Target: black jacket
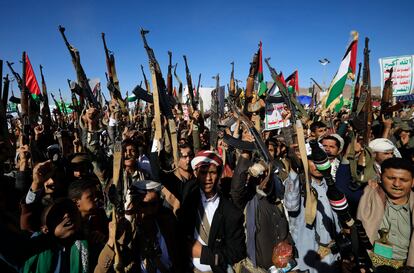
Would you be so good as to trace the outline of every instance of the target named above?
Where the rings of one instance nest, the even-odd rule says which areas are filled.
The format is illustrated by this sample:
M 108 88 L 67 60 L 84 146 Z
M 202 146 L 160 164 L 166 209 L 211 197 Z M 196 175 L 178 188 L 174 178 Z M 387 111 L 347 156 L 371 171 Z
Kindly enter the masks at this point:
M 218 207 L 214 214 L 210 229 L 208 245 L 202 247 L 200 262 L 211 266 L 213 272 L 226 272 L 227 266 L 236 263 L 245 258 L 246 254 L 245 236 L 243 226 L 244 218 L 242 212 L 233 205 L 230 201 L 219 195 L 220 199 Z M 177 216 L 179 223 L 181 234 L 183 236 L 185 243 L 194 239 L 194 233 L 198 207 L 201 197 L 200 189 L 195 179 L 185 182 L 177 182 L 173 184 L 166 182 L 165 186 L 180 200 L 181 206 L 177 211 Z
M 289 226 L 281 204 L 276 197 L 278 191 L 282 191 L 275 184 L 281 182 L 275 177 L 276 181 L 269 181 L 268 185 L 264 191 L 268 194 L 266 197 L 256 193 L 256 184 L 251 182 L 247 183 L 247 169 L 253 164 L 250 160 L 240 157 L 234 173 L 231 185 L 231 195 L 233 203 L 240 209 L 244 209 L 247 205 L 246 212 L 247 246 L 247 254 L 254 265 L 267 269 L 273 265 L 272 260 L 272 251 L 274 246 L 287 239 L 293 246 L 294 244 L 289 232 Z

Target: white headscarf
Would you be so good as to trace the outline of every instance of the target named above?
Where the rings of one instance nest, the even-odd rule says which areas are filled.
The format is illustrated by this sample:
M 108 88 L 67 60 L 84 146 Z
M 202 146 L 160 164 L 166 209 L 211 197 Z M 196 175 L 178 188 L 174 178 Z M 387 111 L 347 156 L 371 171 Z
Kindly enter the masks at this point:
M 373 140 L 369 143 L 369 147 L 375 152 L 384 152 L 393 151 L 395 157 L 400 158 L 401 158 L 401 155 L 397 148 L 395 146 L 389 139 L 385 138 L 378 138 Z

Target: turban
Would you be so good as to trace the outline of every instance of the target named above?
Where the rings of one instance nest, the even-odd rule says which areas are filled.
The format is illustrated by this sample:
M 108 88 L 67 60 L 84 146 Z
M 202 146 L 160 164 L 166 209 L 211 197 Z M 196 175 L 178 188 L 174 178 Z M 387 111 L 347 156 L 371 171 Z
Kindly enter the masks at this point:
M 204 165 L 208 165 L 212 164 L 218 167 L 222 166 L 223 162 L 219 155 L 216 153 L 212 151 L 199 151 L 195 156 L 191 162 L 192 169 L 194 170 Z
M 373 140 L 369 143 L 369 147 L 375 152 L 384 152 L 393 151 L 395 157 L 401 158 L 401 154 L 400 153 L 393 143 L 388 139 L 384 138 L 378 138 Z

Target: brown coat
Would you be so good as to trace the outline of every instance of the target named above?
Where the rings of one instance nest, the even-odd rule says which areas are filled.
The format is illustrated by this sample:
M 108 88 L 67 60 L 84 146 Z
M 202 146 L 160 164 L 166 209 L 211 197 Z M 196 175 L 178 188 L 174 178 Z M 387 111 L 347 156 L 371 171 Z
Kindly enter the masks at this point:
M 368 237 L 373 244 L 378 237 L 378 231 L 383 218 L 384 217 L 386 201 L 386 195 L 381 186 L 376 187 L 375 189 L 369 186 L 366 186 L 363 194 L 360 200 L 357 213 L 357 217 L 362 223 L 366 231 Z M 414 266 L 414 228 L 411 235 L 411 240 L 409 248 L 407 263 L 408 266 Z M 411 191 L 409 202 L 410 207 L 411 211 L 412 221 L 412 226 L 414 226 L 414 193 Z

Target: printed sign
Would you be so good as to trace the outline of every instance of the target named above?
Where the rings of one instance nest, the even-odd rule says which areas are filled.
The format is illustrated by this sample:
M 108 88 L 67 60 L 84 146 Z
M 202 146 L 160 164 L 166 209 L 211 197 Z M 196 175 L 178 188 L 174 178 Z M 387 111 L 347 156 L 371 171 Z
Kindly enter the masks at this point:
M 389 71 L 392 67 L 393 69 L 392 79 L 393 83 L 393 96 L 397 96 L 406 95 L 413 93 L 414 85 L 413 79 L 414 75 L 413 64 L 414 59 L 414 55 L 406 55 L 408 56 L 389 57 L 381 58 L 379 59 L 381 78 L 381 90 L 383 90 L 385 80 L 389 78 Z
M 284 107 L 284 103 L 268 103 L 266 105 L 265 126 L 265 130 L 271 130 L 278 129 L 289 126 L 290 124 L 290 120 L 284 120 L 285 112 Z

